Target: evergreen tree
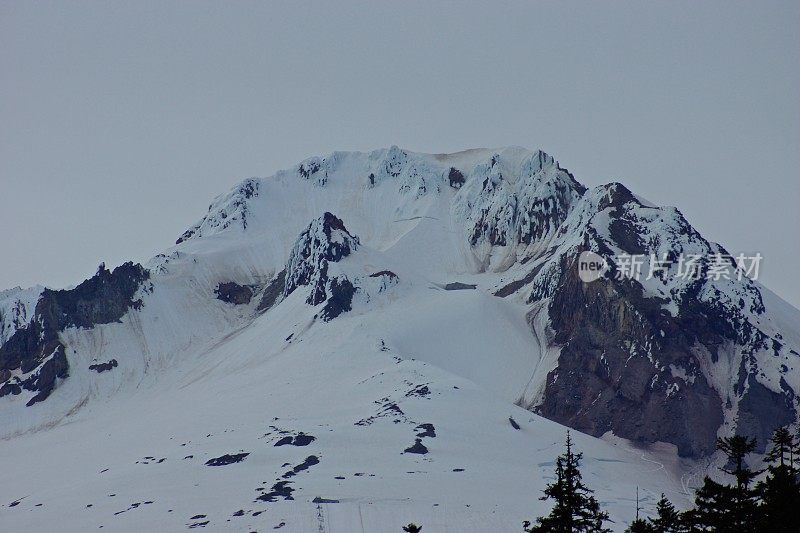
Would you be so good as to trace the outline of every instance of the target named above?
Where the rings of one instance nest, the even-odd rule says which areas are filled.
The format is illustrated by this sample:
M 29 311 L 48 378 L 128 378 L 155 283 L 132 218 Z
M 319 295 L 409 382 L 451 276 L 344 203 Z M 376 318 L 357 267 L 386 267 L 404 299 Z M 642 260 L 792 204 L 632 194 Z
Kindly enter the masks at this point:
M 762 501 L 759 511 L 761 530 L 771 532 L 800 532 L 800 485 L 794 465 L 793 453 L 795 446 L 794 438 L 786 427 L 779 427 L 774 433 L 771 439 L 772 445 L 764 460 L 769 463 L 767 477 L 756 486 Z
M 625 533 L 655 533 L 656 531 L 652 525 L 647 521 L 640 518 L 636 518 L 629 526 L 625 531 Z
M 654 532 L 659 533 L 680 533 L 685 530 L 681 514 L 667 498 L 662 492 L 660 500 L 656 503 L 656 518 L 649 518 L 649 522 L 652 527 Z
M 573 453 L 571 437 L 567 431 L 566 452 L 556 459 L 556 480 L 545 488 L 542 500 L 554 499 L 554 505 L 550 514 L 545 517 L 539 517 L 533 525 L 526 521 L 523 526 L 527 533 L 603 533 L 611 531 L 603 527 L 603 522 L 608 520 L 608 513 L 601 510 L 599 504 L 593 495 L 593 491 L 587 488 L 583 483 L 579 468 L 583 453 Z
M 719 484 L 706 476 L 702 487 L 696 491 L 695 507 L 684 514 L 689 531 L 696 532 L 739 533 L 745 531 L 735 524 L 733 518 L 735 489 L 731 486 Z
M 736 484 L 734 491 L 733 514 L 731 518 L 734 524 L 741 531 L 752 531 L 755 526 L 758 501 L 756 492 L 751 486 L 753 479 L 762 472 L 750 469 L 745 462 L 746 456 L 755 451 L 756 441 L 736 434 L 731 437 L 718 439 L 717 446 L 728 457 L 728 464 L 733 464 L 733 469 L 721 469 L 735 478 Z
M 792 440 L 792 445 L 790 449 L 790 466 L 796 474 L 800 472 L 800 425 L 798 425 L 796 432 Z
M 781 466 L 787 465 L 793 467 L 793 453 L 795 446 L 794 438 L 786 426 L 776 428 L 770 440 L 772 446 L 764 458 L 767 462 Z
M 689 531 L 704 531 L 724 533 L 736 533 L 756 531 L 758 522 L 758 502 L 756 490 L 751 486 L 753 480 L 760 472 L 754 471 L 747 466 L 745 458 L 755 450 L 755 440 L 737 435 L 731 437 L 718 439 L 717 446 L 727 457 L 727 465 L 721 469 L 736 479 L 736 486 L 724 485 L 716 482 L 707 476 L 702 487 L 696 491 L 695 508 L 684 513 Z
M 421 526 L 417 526 L 417 525 L 413 523 L 410 523 L 402 528 L 404 532 L 409 533 L 417 533 L 421 532 L 422 528 Z

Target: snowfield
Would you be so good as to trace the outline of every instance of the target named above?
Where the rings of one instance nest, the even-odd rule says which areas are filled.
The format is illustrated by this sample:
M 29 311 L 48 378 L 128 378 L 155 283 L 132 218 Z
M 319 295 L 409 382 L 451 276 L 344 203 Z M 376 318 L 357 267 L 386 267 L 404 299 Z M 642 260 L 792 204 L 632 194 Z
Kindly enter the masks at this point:
M 553 474 L 554 460 L 563 447 L 565 428 L 520 408 L 487 386 L 505 379 L 521 389 L 524 379 L 512 377 L 499 352 L 484 352 L 487 341 L 523 335 L 526 330 L 491 322 L 482 328 L 462 327 L 463 345 L 430 344 L 433 327 L 416 339 L 407 335 L 414 325 L 435 322 L 450 296 L 452 308 L 481 306 L 474 295 L 431 290 L 430 302 L 410 303 L 396 315 L 356 314 L 311 327 L 313 310 L 293 296 L 246 328 L 233 333 L 186 364 L 148 374 L 147 379 L 100 402 L 90 400 L 54 427 L 1 442 L 4 482 L 0 488 L 0 520 L 8 530 L 43 530 L 57 524 L 60 530 L 172 531 L 208 521 L 211 530 L 270 530 L 284 522 L 287 531 L 349 531 L 396 531 L 412 520 L 432 531 L 517 531 L 523 519 L 548 509 L 537 497 Z M 636 485 L 641 487 L 645 504 L 655 502 L 662 490 L 680 500 L 682 486 L 674 473 L 654 462 L 656 456 L 576 433 L 576 446 L 585 453 L 585 478 L 620 523 L 631 518 Z M 467 373 L 496 366 L 485 386 L 442 369 L 467 359 Z M 288 479 L 293 502 L 277 496 L 275 502 L 256 500 Z M 243 462 L 222 466 L 205 466 L 212 458 L 248 452 Z M 275 445 L 282 437 L 304 434 L 315 438 L 305 446 Z M 313 456 L 320 462 L 287 478 L 286 473 Z M 411 323 L 392 327 L 393 318 L 405 314 Z M 380 330 L 386 324 L 385 337 L 360 333 Z M 419 441 L 426 453 L 408 452 Z M 315 497 L 339 502 L 314 504 Z M 487 319 L 498 310 L 486 306 Z M 112 381 L 114 371 L 98 375 Z M 500 345 L 514 351 L 513 341 Z

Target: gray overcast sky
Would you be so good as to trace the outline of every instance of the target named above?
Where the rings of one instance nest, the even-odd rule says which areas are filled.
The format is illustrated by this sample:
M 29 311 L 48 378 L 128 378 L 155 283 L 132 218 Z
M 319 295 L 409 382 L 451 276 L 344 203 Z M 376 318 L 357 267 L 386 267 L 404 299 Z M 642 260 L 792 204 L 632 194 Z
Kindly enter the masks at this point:
M 472 147 L 519 145 L 547 150 L 588 186 L 616 179 L 657 204 L 677 206 L 704 235 L 734 251 L 763 253 L 762 281 L 799 307 L 800 225 L 800 2 L 670 2 L 410 3 L 126 2 L 38 2 L 1 0 L 0 17 L 0 288 L 29 284 L 72 285 L 92 274 L 101 260 L 112 266 L 129 259 L 143 261 L 172 244 L 179 234 L 203 215 L 211 199 L 244 177 L 269 175 L 306 157 L 336 150 L 368 150 L 393 144 L 422 152 L 450 152 Z

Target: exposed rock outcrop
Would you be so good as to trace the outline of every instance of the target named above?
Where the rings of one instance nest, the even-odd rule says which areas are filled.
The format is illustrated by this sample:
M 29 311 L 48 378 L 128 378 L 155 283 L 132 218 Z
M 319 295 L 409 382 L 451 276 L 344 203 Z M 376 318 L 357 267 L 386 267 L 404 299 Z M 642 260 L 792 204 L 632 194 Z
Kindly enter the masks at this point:
M 215 294 L 219 300 L 236 305 L 249 304 L 253 296 L 253 290 L 249 287 L 245 285 L 240 285 L 234 282 L 225 282 L 219 284 L 215 290 Z
M 311 288 L 306 300 L 309 305 L 317 305 L 326 302 L 320 317 L 327 321 L 350 309 L 353 295 L 356 290 L 351 281 L 345 278 L 329 275 L 329 264 L 338 262 L 349 255 L 360 246 L 359 239 L 348 232 L 341 219 L 326 211 L 323 216 L 311 222 L 307 229 L 300 234 L 291 252 L 287 265 L 283 296 L 288 296 L 299 287 L 303 286 Z
M 706 380 L 694 352 L 694 339 L 686 333 L 680 322 L 663 309 L 660 301 L 645 298 L 638 284 L 604 279 L 586 285 L 577 277 L 577 268 L 566 269 L 549 307 L 554 335 L 553 343 L 561 347 L 558 365 L 548 376 L 543 402 L 533 409 L 549 418 L 589 434 L 600 436 L 609 431 L 628 439 L 642 443 L 661 441 L 675 444 L 680 454 L 686 456 L 700 456 L 714 451 L 718 427 L 723 421 L 722 399 Z M 672 375 L 675 368 L 681 368 L 681 375 Z
M 561 349 L 557 367 L 550 372 L 542 395 L 524 406 L 561 423 L 596 436 L 613 431 L 616 435 L 642 443 L 661 441 L 676 444 L 681 455 L 698 457 L 712 452 L 722 423 L 730 419 L 729 428 L 756 438 L 762 451 L 774 427 L 797 420 L 797 401 L 788 384 L 779 391 L 764 386 L 764 358 L 776 341 L 756 326 L 765 308 L 759 290 L 749 279 L 709 278 L 710 257 L 728 255 L 723 248 L 702 238 L 675 209 L 646 206 L 622 185 L 614 183 L 591 190 L 558 232 L 551 255 L 533 265 L 527 275 L 498 289 L 495 294 L 505 297 L 518 292 L 526 293 L 529 304 L 546 300 L 552 335 L 548 345 Z M 577 256 L 586 249 L 608 258 L 610 269 L 603 278 L 586 284 L 578 277 Z M 739 368 L 738 385 L 731 390 L 712 370 L 721 358 L 734 361 L 734 368 Z M 677 264 L 682 253 L 701 256 L 696 277 L 680 277 Z M 620 258 L 626 254 L 646 257 L 641 276 L 625 276 Z M 647 270 L 654 256 L 666 261 L 663 269 Z
M 286 271 L 284 268 L 268 283 L 261 294 L 259 303 L 256 309 L 260 312 L 264 312 L 274 306 L 283 295 L 285 285 Z
M 247 179 L 232 191 L 217 198 L 209 207 L 206 216 L 197 224 L 183 233 L 175 242 L 179 244 L 192 238 L 208 232 L 223 230 L 235 225 L 240 225 L 243 230 L 247 228 L 249 215 L 248 200 L 259 195 L 259 181 L 255 179 Z
M 150 274 L 141 265 L 128 262 L 110 272 L 102 263 L 96 274 L 73 289 L 63 290 L 44 289 L 36 305 L 34 316 L 26 326 L 18 329 L 0 348 L 0 372 L 13 373 L 0 388 L 0 396 L 21 393 L 23 389 L 37 393 L 29 400 L 28 405 L 32 405 L 47 398 L 55 387 L 57 378 L 63 379 L 68 377 L 69 367 L 64 346 L 59 339 L 59 333 L 68 327 L 90 328 L 96 325 L 117 322 L 131 309 L 139 309 L 143 302 L 139 299 L 134 299 L 138 289 Z
M 98 373 L 101 373 L 112 370 L 118 366 L 118 363 L 116 359 L 111 359 L 110 361 L 98 363 L 94 363 L 89 366 L 89 369 L 94 371 Z

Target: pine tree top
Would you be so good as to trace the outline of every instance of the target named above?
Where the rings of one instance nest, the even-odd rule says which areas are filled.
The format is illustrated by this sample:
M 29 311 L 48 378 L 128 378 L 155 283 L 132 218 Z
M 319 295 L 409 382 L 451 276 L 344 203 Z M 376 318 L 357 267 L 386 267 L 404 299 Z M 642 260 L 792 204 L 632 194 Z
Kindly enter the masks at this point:
M 531 526 L 527 521 L 523 526 L 529 533 L 550 532 L 559 533 L 588 532 L 602 533 L 610 530 L 603 528 L 603 522 L 609 519 L 608 513 L 601 510 L 599 504 L 593 495 L 593 491 L 583 483 L 580 468 L 582 454 L 573 452 L 571 438 L 568 431 L 566 439 L 566 451 L 557 457 L 555 471 L 556 479 L 545 488 L 542 500 L 554 500 L 553 508 L 548 516 L 536 518 L 536 524 Z

